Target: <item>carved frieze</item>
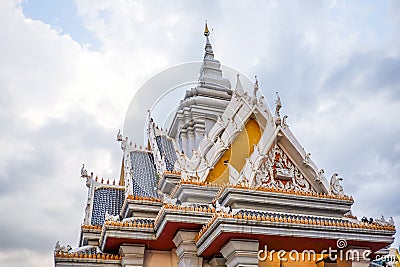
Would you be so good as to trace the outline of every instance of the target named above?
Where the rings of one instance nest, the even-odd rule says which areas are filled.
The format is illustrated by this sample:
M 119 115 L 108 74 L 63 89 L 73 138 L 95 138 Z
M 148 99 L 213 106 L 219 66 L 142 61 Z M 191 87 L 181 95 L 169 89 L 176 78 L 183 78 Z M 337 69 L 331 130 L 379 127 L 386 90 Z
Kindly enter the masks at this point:
M 301 172 L 292 162 L 288 157 L 284 151 L 276 144 L 272 146 L 256 174 L 256 186 L 260 186 L 291 190 L 299 191 L 316 192 Z

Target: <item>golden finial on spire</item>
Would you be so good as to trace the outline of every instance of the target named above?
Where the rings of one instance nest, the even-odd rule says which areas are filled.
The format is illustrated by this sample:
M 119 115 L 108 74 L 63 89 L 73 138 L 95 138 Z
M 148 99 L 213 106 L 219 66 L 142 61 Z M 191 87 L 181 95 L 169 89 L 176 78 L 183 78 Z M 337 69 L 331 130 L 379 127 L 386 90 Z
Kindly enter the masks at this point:
M 205 36 L 209 36 L 210 34 L 207 23 L 207 21 L 206 19 L 205 25 L 204 34 Z

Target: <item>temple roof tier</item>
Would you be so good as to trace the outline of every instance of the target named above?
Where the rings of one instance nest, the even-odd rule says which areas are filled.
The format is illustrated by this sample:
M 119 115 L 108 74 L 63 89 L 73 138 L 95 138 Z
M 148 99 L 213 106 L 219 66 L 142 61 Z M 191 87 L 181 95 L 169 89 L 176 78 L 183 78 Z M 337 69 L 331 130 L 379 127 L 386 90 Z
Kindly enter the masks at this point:
M 200 232 L 196 239 L 197 239 L 198 254 L 207 257 L 211 256 L 221 249 L 222 245 L 232 238 L 241 239 L 257 239 L 260 243 L 260 247 L 264 247 L 264 244 L 268 244 L 269 249 L 279 250 L 281 249 L 289 251 L 295 246 L 299 251 L 308 249 L 312 249 L 319 252 L 329 247 L 335 247 L 338 239 L 345 239 L 348 245 L 356 247 L 362 245 L 370 247 L 373 252 L 385 247 L 393 242 L 395 230 L 394 226 L 363 223 L 359 221 L 354 223 L 354 220 L 287 214 L 248 210 L 241 210 L 234 213 L 217 213 Z

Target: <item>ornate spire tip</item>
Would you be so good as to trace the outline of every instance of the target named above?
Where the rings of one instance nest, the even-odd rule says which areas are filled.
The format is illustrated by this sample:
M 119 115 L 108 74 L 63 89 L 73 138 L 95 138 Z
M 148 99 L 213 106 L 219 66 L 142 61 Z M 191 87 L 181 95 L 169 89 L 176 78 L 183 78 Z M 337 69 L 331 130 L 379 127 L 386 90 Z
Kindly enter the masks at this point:
M 207 20 L 205 23 L 204 35 L 207 36 L 211 35 L 210 34 L 207 23 Z

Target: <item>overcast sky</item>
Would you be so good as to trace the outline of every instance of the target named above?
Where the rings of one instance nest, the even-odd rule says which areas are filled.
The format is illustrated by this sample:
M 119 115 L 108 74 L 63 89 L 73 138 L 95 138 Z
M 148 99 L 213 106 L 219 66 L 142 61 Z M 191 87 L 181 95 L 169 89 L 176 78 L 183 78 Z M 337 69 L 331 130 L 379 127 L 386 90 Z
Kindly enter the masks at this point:
M 135 93 L 146 80 L 165 68 L 181 63 L 202 60 L 204 45 L 203 27 L 206 19 L 213 30 L 210 37 L 216 57 L 224 64 L 240 71 L 250 77 L 258 74 L 261 90 L 273 106 L 276 91 L 280 92 L 283 105 L 281 113 L 289 115 L 288 123 L 294 133 L 319 167 L 325 169 L 328 176 L 337 171 L 342 178 L 345 193 L 354 197 L 353 213 L 360 217 L 393 216 L 400 230 L 400 122 L 400 1 L 234 1 L 163 1 L 89 0 L 71 1 L 34 0 L 28 1 L 0 0 L 0 138 L 0 266 L 51 266 L 53 262 L 53 249 L 57 240 L 76 247 L 83 218 L 87 192 L 79 171 L 82 163 L 86 163 L 88 171 L 107 178 L 118 178 L 122 151 L 114 138 L 118 129 L 123 128 L 125 114 Z

